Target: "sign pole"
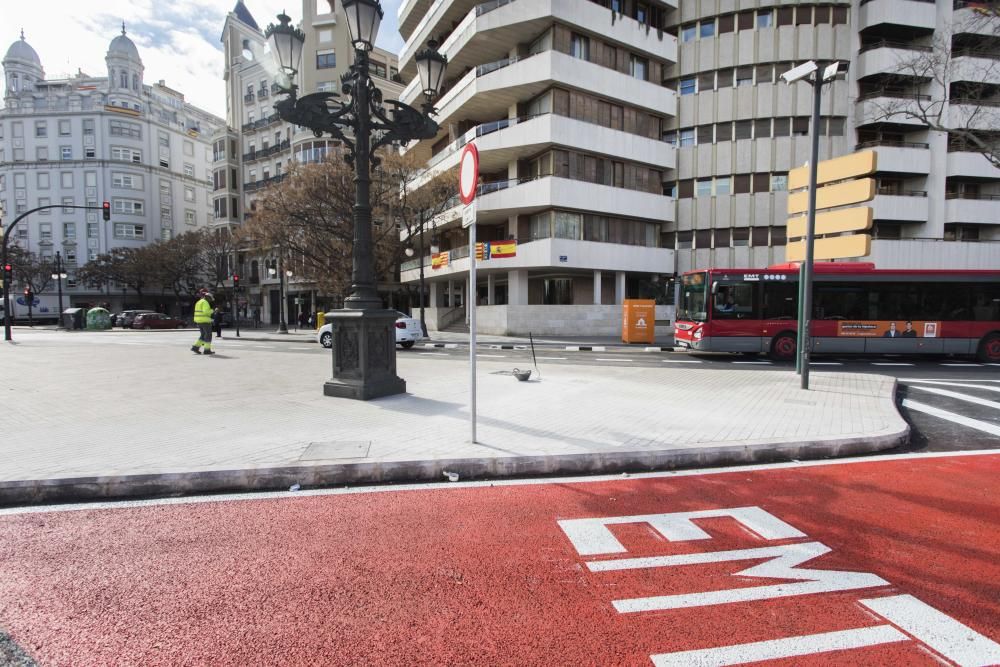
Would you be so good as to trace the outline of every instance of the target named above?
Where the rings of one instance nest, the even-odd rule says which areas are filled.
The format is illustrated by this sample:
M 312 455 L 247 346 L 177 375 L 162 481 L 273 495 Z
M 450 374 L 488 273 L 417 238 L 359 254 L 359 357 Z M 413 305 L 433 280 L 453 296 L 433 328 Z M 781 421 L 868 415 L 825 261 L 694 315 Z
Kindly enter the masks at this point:
M 470 413 L 471 443 L 477 443 L 476 422 L 477 413 L 476 358 L 476 308 L 477 304 L 476 273 L 476 218 L 475 197 L 477 192 L 479 175 L 479 160 L 478 151 L 474 143 L 468 143 L 464 148 L 460 158 L 459 177 L 459 191 L 460 199 L 465 206 L 462 219 L 462 225 L 469 230 L 469 286 L 467 292 L 467 304 L 469 311 L 470 343 L 469 347 L 470 371 Z
M 468 296 L 469 300 L 470 324 L 470 383 L 471 405 L 471 443 L 477 443 L 476 424 L 477 407 L 476 402 L 477 394 L 476 371 L 477 337 L 476 319 L 477 297 L 476 258 L 476 242 L 475 203 L 469 205 L 472 209 L 472 222 L 469 228 L 469 250 L 470 266 L 469 289 Z

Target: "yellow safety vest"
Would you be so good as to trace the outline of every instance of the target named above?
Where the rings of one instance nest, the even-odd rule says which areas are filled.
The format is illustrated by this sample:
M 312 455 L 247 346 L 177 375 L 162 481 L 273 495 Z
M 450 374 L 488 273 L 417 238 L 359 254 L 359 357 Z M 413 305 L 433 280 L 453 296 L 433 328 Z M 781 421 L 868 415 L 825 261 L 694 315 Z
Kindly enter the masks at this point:
M 212 322 L 212 315 L 213 309 L 209 302 L 206 299 L 202 298 L 195 304 L 194 311 L 194 315 L 193 319 L 196 324 L 206 324 Z

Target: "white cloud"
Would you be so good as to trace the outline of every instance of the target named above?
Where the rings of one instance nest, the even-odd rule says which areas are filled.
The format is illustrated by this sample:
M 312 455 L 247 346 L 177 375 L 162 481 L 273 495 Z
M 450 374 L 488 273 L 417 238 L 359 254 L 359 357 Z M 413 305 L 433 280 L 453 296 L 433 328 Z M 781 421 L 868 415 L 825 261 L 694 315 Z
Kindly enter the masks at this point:
M 0 48 L 4 53 L 23 27 L 26 39 L 38 53 L 48 79 L 75 74 L 78 69 L 95 76 L 106 76 L 105 54 L 110 41 L 121 32 L 121 21 L 125 22 L 127 32 L 138 48 L 144 64 L 146 84 L 162 80 L 170 87 L 183 93 L 188 102 L 220 116 L 225 116 L 225 90 L 222 78 L 223 60 L 220 39 L 226 14 L 235 6 L 237 0 L 172 0 L 169 4 L 150 0 L 47 0 L 43 2 L 17 2 L 2 0 L 4 5 L 4 30 L 0 31 Z M 398 53 L 403 42 L 397 31 L 396 14 L 401 0 L 382 0 L 385 16 L 378 40 L 379 46 Z M 294 0 L 243 0 L 262 30 L 290 5 L 298 5 Z M 297 11 L 288 11 L 295 23 L 302 17 L 300 5 Z

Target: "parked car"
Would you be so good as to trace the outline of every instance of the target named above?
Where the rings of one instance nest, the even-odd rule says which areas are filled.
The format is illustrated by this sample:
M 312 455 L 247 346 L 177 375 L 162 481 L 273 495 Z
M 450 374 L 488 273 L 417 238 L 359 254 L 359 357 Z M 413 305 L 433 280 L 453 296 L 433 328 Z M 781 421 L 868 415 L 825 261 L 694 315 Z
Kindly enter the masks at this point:
M 412 348 L 416 341 L 422 338 L 422 330 L 420 320 L 411 317 L 401 312 L 397 312 L 398 317 L 395 323 L 396 343 L 400 345 L 405 349 Z M 326 324 L 317 331 L 317 342 L 326 348 L 332 348 L 332 323 Z
M 137 315 L 144 314 L 155 313 L 155 311 L 147 310 L 138 309 L 134 310 L 123 310 L 117 319 L 117 324 L 125 328 L 132 328 L 133 322 Z
M 131 328 L 136 329 L 176 329 L 183 328 L 187 325 L 183 320 L 166 315 L 162 313 L 141 313 L 136 315 L 132 323 Z

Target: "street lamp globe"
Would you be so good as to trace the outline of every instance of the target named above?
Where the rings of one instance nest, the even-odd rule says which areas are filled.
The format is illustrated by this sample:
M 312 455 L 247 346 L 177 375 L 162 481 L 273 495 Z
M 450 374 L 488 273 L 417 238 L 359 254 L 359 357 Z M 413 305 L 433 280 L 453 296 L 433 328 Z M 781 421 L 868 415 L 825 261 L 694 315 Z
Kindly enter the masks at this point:
M 426 48 L 417 54 L 415 59 L 423 94 L 428 98 L 434 98 L 440 93 L 447 65 L 447 57 L 441 54 L 437 49 L 437 44 L 436 40 L 430 40 Z
M 357 49 L 365 51 L 371 50 L 377 36 L 380 24 L 384 14 L 379 0 L 343 0 L 342 6 L 345 13 L 353 46 Z
M 415 252 L 412 246 L 407 246 L 404 251 L 406 256 L 408 257 L 412 257 L 413 256 Z
M 280 25 L 270 24 L 264 32 L 273 58 L 277 59 L 277 64 L 282 72 L 294 76 L 297 72 L 305 37 L 303 32 L 291 25 L 291 18 L 284 13 L 277 15 Z
M 291 270 L 286 270 L 285 273 L 286 276 L 290 278 L 291 277 L 293 276 L 293 271 Z

